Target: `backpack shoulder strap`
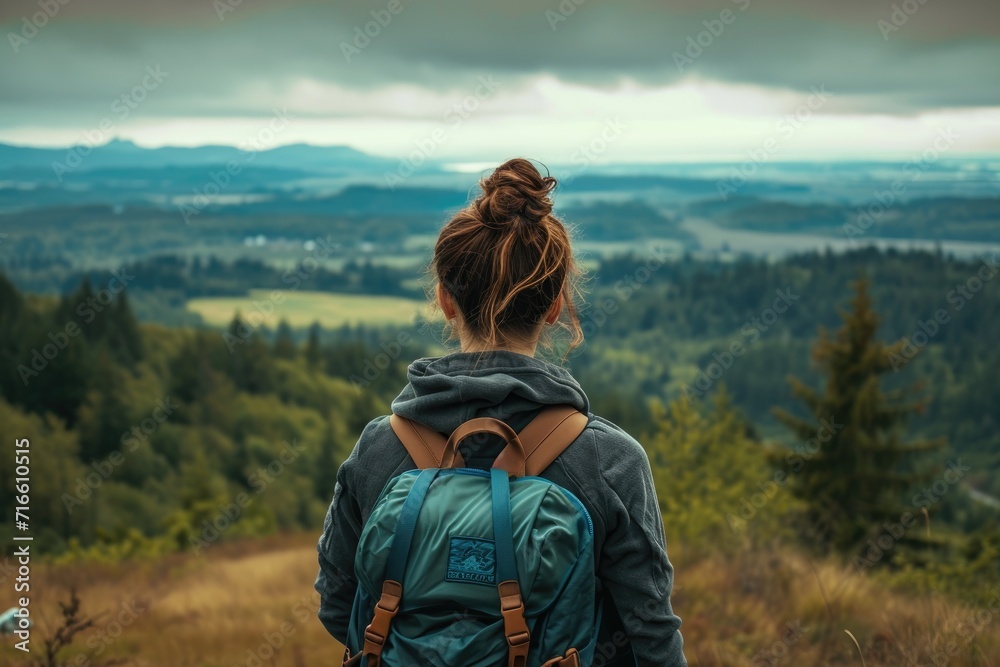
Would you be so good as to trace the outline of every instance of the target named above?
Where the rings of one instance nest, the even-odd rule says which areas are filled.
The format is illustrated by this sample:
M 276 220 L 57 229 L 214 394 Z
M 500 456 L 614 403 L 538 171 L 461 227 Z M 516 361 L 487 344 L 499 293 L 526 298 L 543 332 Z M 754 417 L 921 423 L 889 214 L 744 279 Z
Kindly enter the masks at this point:
M 554 406 L 543 410 L 517 434 L 525 452 L 525 476 L 536 476 L 545 470 L 583 432 L 589 421 L 588 417 L 571 406 Z M 390 417 L 390 425 L 419 469 L 436 468 L 440 467 L 447 440 L 444 435 L 417 422 L 392 413 Z M 494 467 L 512 469 L 512 460 L 517 455 L 507 446 L 497 458 Z M 464 462 L 460 453 L 456 451 L 453 467 L 464 467 Z
M 518 435 L 525 452 L 525 476 L 536 476 L 545 470 L 581 434 L 589 422 L 588 416 L 569 405 L 561 405 L 544 409 L 527 425 L 522 430 Z M 512 459 L 515 455 L 508 445 L 497 458 L 494 467 L 510 470 Z
M 418 469 L 439 468 L 447 440 L 444 435 L 419 423 L 392 413 L 390 417 L 390 424 L 395 434 L 400 440 L 415 463 Z M 464 463 L 460 453 L 456 452 L 455 467 L 463 467 Z

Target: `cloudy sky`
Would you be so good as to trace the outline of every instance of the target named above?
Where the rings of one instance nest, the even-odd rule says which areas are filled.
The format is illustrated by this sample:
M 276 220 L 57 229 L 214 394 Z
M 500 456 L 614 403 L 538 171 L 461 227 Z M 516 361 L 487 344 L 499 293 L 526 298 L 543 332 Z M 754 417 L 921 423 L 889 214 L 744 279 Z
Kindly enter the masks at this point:
M 458 162 L 490 161 L 520 153 L 549 162 L 568 162 L 585 150 L 600 149 L 595 158 L 607 162 L 727 160 L 765 149 L 777 160 L 903 157 L 929 148 L 943 130 L 955 137 L 953 154 L 1000 154 L 1000 4 L 993 0 L 513 0 L 492 3 L 385 0 L 317 3 L 300 0 L 4 0 L 0 10 L 0 143 L 59 145 L 121 137 L 149 146 L 247 142 L 345 144 L 380 155 L 403 156 L 418 146 L 435 157 Z M 271 122 L 276 113 L 290 118 L 286 124 Z

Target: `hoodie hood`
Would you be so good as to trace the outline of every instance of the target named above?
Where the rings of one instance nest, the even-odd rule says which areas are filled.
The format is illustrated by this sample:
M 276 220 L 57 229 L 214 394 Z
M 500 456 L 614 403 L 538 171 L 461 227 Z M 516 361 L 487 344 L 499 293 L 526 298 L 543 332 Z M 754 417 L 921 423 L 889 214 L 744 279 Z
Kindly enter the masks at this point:
M 589 410 L 589 400 L 581 387 L 568 371 L 547 361 L 508 351 L 491 351 L 482 353 L 455 353 L 440 357 L 418 359 L 408 366 L 408 384 L 392 402 L 392 412 L 425 425 L 439 432 L 449 433 L 462 423 L 478 416 L 489 416 L 508 421 L 547 405 L 568 404 L 587 414 Z

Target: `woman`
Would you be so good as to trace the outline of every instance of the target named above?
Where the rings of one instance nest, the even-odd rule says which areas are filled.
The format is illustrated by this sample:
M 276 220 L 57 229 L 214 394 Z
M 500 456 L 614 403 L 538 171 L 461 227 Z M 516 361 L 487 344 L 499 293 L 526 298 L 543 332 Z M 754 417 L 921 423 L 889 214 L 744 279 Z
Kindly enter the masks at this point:
M 543 177 L 528 160 L 513 158 L 480 183 L 482 194 L 444 226 L 436 243 L 432 265 L 438 305 L 461 343 L 461 352 L 418 360 L 409 365 L 408 384 L 392 403 L 392 412 L 445 434 L 475 416 L 489 416 L 505 421 L 517 431 L 545 406 L 570 404 L 590 417 L 586 429 L 541 475 L 577 495 L 593 518 L 596 573 L 605 613 L 595 660 L 596 665 L 685 666 L 679 620 L 671 610 L 672 567 L 667 557 L 661 516 L 648 460 L 639 443 L 611 422 L 589 413 L 589 400 L 581 387 L 565 369 L 534 357 L 545 329 L 559 324 L 570 332 L 572 346 L 583 340 L 574 302 L 577 273 L 566 228 L 553 214 L 549 194 L 556 184 L 555 178 Z M 416 465 L 391 428 L 388 417 L 379 417 L 367 425 L 350 457 L 339 468 L 334 496 L 318 546 L 320 567 L 316 588 L 321 597 L 320 618 L 332 636 L 344 642 L 357 583 L 353 576 L 356 548 L 365 522 L 386 482 Z M 504 444 L 497 439 L 491 444 L 461 450 L 468 467 L 489 468 Z

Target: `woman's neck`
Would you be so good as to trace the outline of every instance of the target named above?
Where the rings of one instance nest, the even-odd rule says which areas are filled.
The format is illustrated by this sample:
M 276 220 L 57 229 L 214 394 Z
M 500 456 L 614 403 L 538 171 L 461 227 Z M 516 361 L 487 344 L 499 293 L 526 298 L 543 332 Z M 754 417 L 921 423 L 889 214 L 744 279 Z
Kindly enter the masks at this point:
M 488 345 L 480 341 L 476 341 L 461 339 L 460 342 L 462 352 L 477 353 L 495 351 L 505 351 L 520 354 L 531 357 L 535 356 L 537 345 L 536 343 L 522 345 L 510 344 L 504 346 Z

